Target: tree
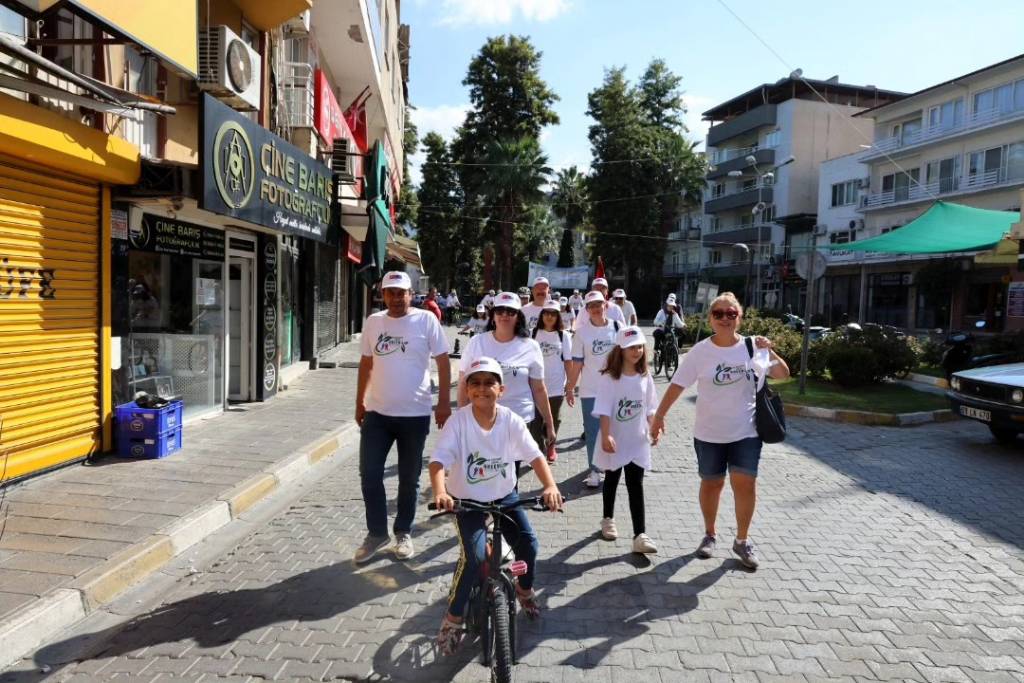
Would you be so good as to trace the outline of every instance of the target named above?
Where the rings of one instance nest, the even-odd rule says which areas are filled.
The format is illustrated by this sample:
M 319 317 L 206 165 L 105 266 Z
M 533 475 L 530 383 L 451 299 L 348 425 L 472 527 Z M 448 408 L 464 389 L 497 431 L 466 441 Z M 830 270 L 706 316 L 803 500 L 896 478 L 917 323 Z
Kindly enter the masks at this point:
M 419 197 L 422 204 L 417 222 L 417 236 L 424 267 L 435 285 L 449 288 L 455 279 L 459 253 L 452 247 L 458 242 L 459 228 L 462 224 L 460 188 L 452 165 L 448 146 L 442 137 L 435 132 L 430 132 L 423 139 L 424 162 L 422 166 L 422 180 L 419 190 Z
M 567 228 L 562 230 L 562 236 L 559 248 L 557 266 L 562 269 L 575 266 L 574 243 L 574 239 L 573 232 Z
M 585 176 L 581 174 L 575 165 L 560 171 L 552 189 L 551 201 L 554 214 L 565 222 L 559 253 L 558 267 L 570 267 L 576 264 L 573 253 L 574 233 L 584 224 L 589 209 Z
M 418 136 L 418 130 L 410 115 L 408 107 L 406 107 L 405 122 L 405 128 L 403 136 L 403 173 L 400 191 L 400 195 L 397 205 L 397 226 L 416 225 L 419 203 L 417 193 L 411 181 L 409 165 L 410 156 L 414 154 L 419 143 Z

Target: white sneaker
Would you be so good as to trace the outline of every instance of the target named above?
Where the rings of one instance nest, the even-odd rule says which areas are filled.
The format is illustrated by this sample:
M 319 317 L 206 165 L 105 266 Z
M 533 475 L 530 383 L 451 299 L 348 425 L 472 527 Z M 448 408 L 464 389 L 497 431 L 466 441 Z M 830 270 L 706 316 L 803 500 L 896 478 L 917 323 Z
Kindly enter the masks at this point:
M 633 540 L 633 552 L 643 554 L 652 554 L 657 553 L 657 547 L 652 540 L 645 532 L 636 536 Z
M 590 488 L 597 488 L 602 485 L 603 477 L 601 473 L 596 471 L 592 470 L 588 476 L 585 481 L 586 486 Z
M 411 536 L 411 534 L 405 533 L 403 534 L 396 534 L 396 543 L 394 547 L 394 553 L 397 560 L 406 560 L 410 558 L 414 555 L 415 551 Z
M 617 527 L 614 518 L 603 518 L 601 522 L 601 534 L 604 539 L 609 540 L 614 540 L 618 538 Z

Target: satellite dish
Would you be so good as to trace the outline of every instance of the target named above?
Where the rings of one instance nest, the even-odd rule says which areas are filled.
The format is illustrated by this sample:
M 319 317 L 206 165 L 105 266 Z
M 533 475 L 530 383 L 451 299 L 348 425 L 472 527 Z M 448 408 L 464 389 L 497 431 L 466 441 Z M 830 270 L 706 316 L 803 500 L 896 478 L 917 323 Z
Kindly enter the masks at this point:
M 795 261 L 795 268 L 798 276 L 808 281 L 812 279 L 816 280 L 822 277 L 825 273 L 827 265 L 827 261 L 823 255 L 816 251 L 800 254 Z

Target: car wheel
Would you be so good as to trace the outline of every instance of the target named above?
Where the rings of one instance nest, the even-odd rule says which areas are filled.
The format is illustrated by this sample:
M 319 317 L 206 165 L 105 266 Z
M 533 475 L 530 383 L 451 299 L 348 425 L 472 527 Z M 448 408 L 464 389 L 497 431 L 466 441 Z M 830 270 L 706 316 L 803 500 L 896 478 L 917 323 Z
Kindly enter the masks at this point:
M 989 426 L 991 433 L 998 442 L 1005 445 L 1009 445 L 1015 443 L 1017 439 L 1018 432 L 1012 429 L 994 426 Z

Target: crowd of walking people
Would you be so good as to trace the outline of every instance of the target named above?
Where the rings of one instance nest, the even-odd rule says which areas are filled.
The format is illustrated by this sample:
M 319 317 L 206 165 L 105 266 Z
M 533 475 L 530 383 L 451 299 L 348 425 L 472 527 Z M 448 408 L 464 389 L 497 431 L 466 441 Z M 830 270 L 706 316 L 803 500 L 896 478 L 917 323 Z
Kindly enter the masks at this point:
M 744 307 L 732 293 L 722 293 L 707 307 L 712 333 L 685 353 L 660 402 L 647 362 L 647 339 L 638 324 L 637 311 L 622 289 L 610 290 L 606 279 L 595 277 L 589 290 L 562 297 L 543 276 L 517 291 L 488 291 L 461 330 L 472 335 L 461 355 L 454 414 L 450 406 L 449 346 L 442 328 L 446 310 L 462 307 L 454 290 L 446 298 L 432 289 L 419 309 L 412 306 L 412 284 L 405 273 L 389 272 L 382 279 L 384 310 L 369 316 L 363 330 L 355 412 L 361 429 L 359 466 L 368 532 L 353 559 L 362 565 L 390 543 L 384 482 L 385 462 L 392 445 L 398 443 L 398 510 L 392 525 L 395 558 L 403 560 L 414 556 L 412 530 L 431 412 L 430 359 L 437 364 L 439 387 L 433 419 L 441 433 L 428 462 L 434 503 L 440 510 L 454 510 L 458 499 L 506 505 L 518 501 L 518 479 L 524 467 L 532 468 L 543 488 L 541 495 L 549 510 L 560 510 L 564 501 L 550 469 L 557 460 L 556 445 L 562 410 L 581 404 L 587 460 L 586 487 L 602 489 L 603 513 L 597 525 L 601 537 L 613 542 L 619 534 L 614 512 L 619 479 L 625 479 L 631 521 L 633 553 L 651 554 L 658 550 L 646 527 L 643 481 L 672 407 L 688 386 L 698 390 L 693 441 L 701 483 L 697 494 L 706 529 L 696 548 L 697 557 L 710 558 L 716 551 L 718 503 L 727 477 L 735 497 L 736 535 L 731 548 L 744 566 L 755 570 L 761 561 L 749 536 L 756 500 L 756 481 L 762 444 L 755 423 L 756 393 L 768 378 L 787 378 L 789 369 L 767 338 L 740 335 Z M 455 528 L 461 550 L 437 643 L 443 653 L 454 653 L 464 632 L 463 619 L 470 587 L 486 554 L 486 514 L 457 509 Z M 536 619 L 541 609 L 534 589 L 539 541 L 525 513 L 519 512 L 515 537 L 509 539 L 517 559 L 526 561 L 528 570 L 517 578 L 516 596 L 525 614 Z M 683 326 L 671 294 L 655 320 L 655 336 Z

